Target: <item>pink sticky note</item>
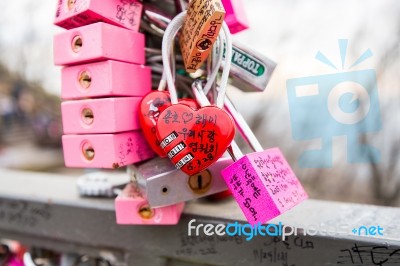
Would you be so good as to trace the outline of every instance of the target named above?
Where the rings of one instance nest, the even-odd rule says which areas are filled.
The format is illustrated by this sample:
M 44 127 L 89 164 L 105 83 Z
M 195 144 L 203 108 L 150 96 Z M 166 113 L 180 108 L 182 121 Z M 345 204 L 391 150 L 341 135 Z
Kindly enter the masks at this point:
M 62 112 L 62 118 L 64 134 L 83 134 L 106 133 L 113 133 L 129 131 L 141 129 L 139 122 L 139 116 L 138 114 L 141 97 L 122 97 L 120 98 L 104 98 L 84 100 L 64 101 L 61 106 Z
M 152 84 L 151 75 L 151 68 L 146 66 L 110 60 L 67 67 L 62 68 L 62 88 L 61 97 L 64 99 L 76 99 L 102 97 L 123 96 L 143 96 L 147 94 L 151 91 Z
M 309 197 L 282 154 L 278 148 L 273 148 L 260 152 L 256 152 L 248 154 L 222 171 L 222 175 L 226 183 L 250 224 L 254 225 L 260 222 L 262 224 L 289 210 Z
M 121 194 L 115 199 L 116 219 L 118 224 L 136 224 L 159 225 L 174 225 L 178 223 L 185 204 L 182 202 L 177 204 L 156 208 L 151 208 L 146 200 L 143 198 L 138 189 L 133 183 L 129 183 L 123 190 Z
M 222 3 L 226 12 L 225 18 L 225 22 L 226 22 L 229 28 L 231 33 L 234 34 L 244 30 L 248 28 L 249 26 L 248 20 L 245 12 L 244 5 L 242 0 L 222 0 Z
M 123 133 L 111 134 L 74 135 L 64 135 L 62 139 L 65 165 L 68 167 L 87 168 L 108 168 L 112 169 L 143 161 L 155 157 L 154 153 L 148 145 L 141 131 L 132 131 Z
M 106 0 L 108 1 L 100 0 L 59 0 L 58 3 L 54 24 L 66 29 L 76 28 L 77 27 L 95 23 L 100 21 L 129 29 L 131 30 L 138 31 L 140 25 L 143 6 L 139 1 L 133 0 Z
M 109 59 L 131 63 L 140 64 L 144 64 L 145 60 L 145 45 L 144 34 L 108 24 L 100 22 L 88 25 L 66 31 L 54 36 L 54 61 L 55 65 L 73 65 L 91 62 L 107 60 Z

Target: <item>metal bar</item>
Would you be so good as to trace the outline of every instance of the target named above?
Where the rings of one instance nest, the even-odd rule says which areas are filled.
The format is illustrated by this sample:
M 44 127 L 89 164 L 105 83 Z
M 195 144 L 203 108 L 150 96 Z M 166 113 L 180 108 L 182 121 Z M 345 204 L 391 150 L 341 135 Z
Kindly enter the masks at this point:
M 284 242 L 278 237 L 257 236 L 248 242 L 244 236 L 229 237 L 225 236 L 188 236 L 188 222 L 196 218 L 195 224 L 204 223 L 216 224 L 237 221 L 245 223 L 244 217 L 234 201 L 212 202 L 194 202 L 187 204 L 183 218 L 177 226 L 120 226 L 115 224 L 115 218 L 113 201 L 108 199 L 85 199 L 79 197 L 75 185 L 76 178 L 50 174 L 0 170 L 0 238 L 6 237 L 40 247 L 50 248 L 57 251 L 83 253 L 102 256 L 106 254 L 126 265 L 195 265 L 203 264 L 212 265 L 381 265 L 400 265 L 400 209 L 394 208 L 312 200 L 308 200 L 289 212 L 275 219 L 270 223 L 298 226 L 300 235 L 288 237 Z M 382 236 L 358 236 L 350 231 L 343 231 L 333 235 L 326 235 L 319 232 L 314 236 L 302 236 L 301 232 L 312 225 L 336 225 L 349 223 L 355 226 L 369 226 L 378 225 L 384 229 Z

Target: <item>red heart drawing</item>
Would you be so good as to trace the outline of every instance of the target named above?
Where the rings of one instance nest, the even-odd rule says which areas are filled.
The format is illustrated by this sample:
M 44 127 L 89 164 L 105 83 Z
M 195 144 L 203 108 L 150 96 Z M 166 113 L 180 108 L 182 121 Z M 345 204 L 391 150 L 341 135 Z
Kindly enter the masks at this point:
M 235 132 L 235 127 L 231 116 L 225 111 L 215 106 L 208 106 L 195 110 L 183 104 L 175 104 L 165 109 L 161 114 L 156 124 L 157 133 L 157 137 L 160 142 L 160 146 L 166 153 L 177 169 L 180 169 L 189 175 L 199 173 L 207 168 L 222 156 L 233 139 Z
M 147 141 L 151 148 L 155 152 L 161 157 L 165 157 L 167 156 L 164 150 L 159 147 L 160 142 L 158 140 L 156 136 L 156 123 L 160 115 L 167 107 L 171 105 L 170 97 L 168 91 L 153 91 L 143 97 L 140 106 L 139 115 L 139 119 L 142 130 Z M 193 108 L 197 109 L 198 105 L 196 101 L 192 99 L 179 99 L 179 102 L 187 105 Z

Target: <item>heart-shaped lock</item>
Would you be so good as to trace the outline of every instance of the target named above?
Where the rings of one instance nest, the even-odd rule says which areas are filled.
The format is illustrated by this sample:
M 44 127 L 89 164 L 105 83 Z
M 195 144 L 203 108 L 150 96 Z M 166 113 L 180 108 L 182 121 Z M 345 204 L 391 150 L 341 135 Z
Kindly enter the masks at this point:
M 235 130 L 233 121 L 229 114 L 223 110 L 215 106 L 206 106 L 195 110 L 181 103 L 172 105 L 164 110 L 157 121 L 157 136 L 161 146 L 164 150 L 177 169 L 180 169 L 189 175 L 192 175 L 202 171 L 207 168 L 221 157 L 234 138 Z
M 178 102 L 177 93 L 171 71 L 168 53 L 170 50 L 170 44 L 174 42 L 174 37 L 179 30 L 187 12 L 183 12 L 174 18 L 168 26 L 164 34 L 162 45 L 162 57 L 164 69 L 163 76 L 160 86 L 167 81 L 169 93 L 170 91 L 171 106 L 166 108 L 162 113 L 156 123 L 157 138 L 160 142 L 160 146 L 178 169 L 180 169 L 189 175 L 192 175 L 202 171 L 218 160 L 225 152 L 234 138 L 235 130 L 233 120 L 227 112 L 222 109 L 224 101 L 230 66 L 230 60 L 227 61 L 221 80 L 223 84 L 220 88 L 215 106 L 205 106 L 197 110 L 191 108 Z M 229 42 L 227 44 L 227 58 L 231 57 L 232 46 L 228 35 Z M 226 36 L 230 32 L 224 24 L 224 31 Z
M 166 153 L 159 145 L 160 143 L 157 138 L 156 133 L 156 123 L 160 115 L 165 109 L 171 105 L 171 100 L 168 91 L 153 91 L 143 97 L 140 106 L 139 115 L 139 119 L 142 130 L 147 141 L 152 150 L 157 153 L 161 157 L 167 157 Z M 186 105 L 190 106 L 192 108 L 197 109 L 198 105 L 196 101 L 192 99 L 180 99 L 179 102 Z

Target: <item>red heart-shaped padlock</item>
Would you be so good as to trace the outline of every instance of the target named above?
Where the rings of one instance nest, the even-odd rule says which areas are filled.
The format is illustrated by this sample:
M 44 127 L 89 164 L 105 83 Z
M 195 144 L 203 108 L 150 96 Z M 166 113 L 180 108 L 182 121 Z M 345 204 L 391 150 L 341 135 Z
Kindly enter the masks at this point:
M 156 123 L 160 115 L 165 109 L 171 105 L 171 101 L 170 99 L 169 92 L 165 91 L 153 91 L 143 97 L 140 106 L 139 115 L 139 119 L 142 130 L 147 141 L 152 150 L 157 153 L 161 157 L 165 157 L 167 156 L 164 150 L 159 147 L 159 142 L 156 136 Z M 187 105 L 193 108 L 197 109 L 199 104 L 193 99 L 180 99 L 179 102 Z
M 234 138 L 235 130 L 233 121 L 229 114 L 223 110 L 215 106 L 206 106 L 196 110 L 182 104 L 174 104 L 164 110 L 157 121 L 157 135 L 160 145 L 177 168 L 190 175 L 200 172 L 207 168 L 221 157 Z

